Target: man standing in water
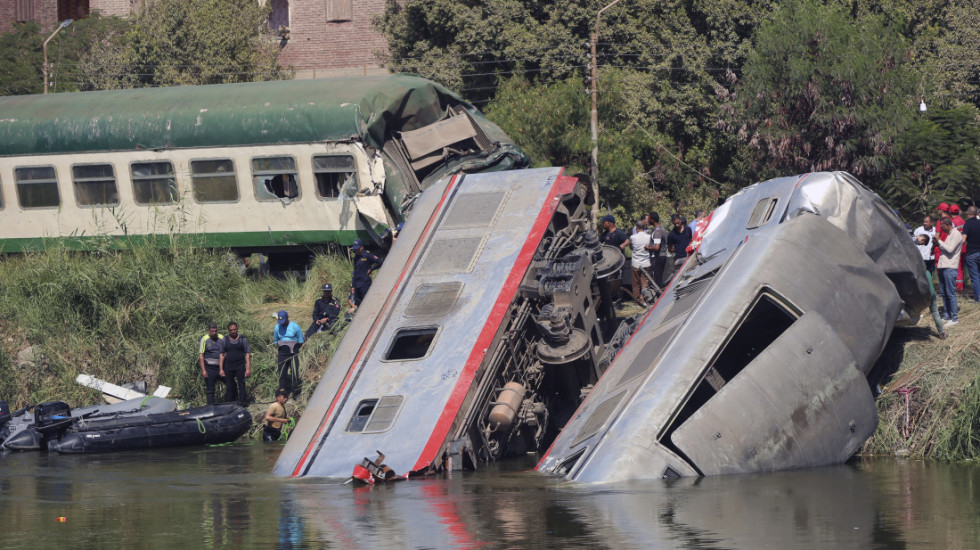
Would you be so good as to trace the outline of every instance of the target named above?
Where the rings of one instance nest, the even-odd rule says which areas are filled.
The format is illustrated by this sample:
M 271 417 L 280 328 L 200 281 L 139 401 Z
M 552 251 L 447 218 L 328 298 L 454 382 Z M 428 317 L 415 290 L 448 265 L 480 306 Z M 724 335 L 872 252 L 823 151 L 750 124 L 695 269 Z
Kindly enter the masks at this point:
M 300 390 L 298 355 L 299 349 L 304 341 L 304 335 L 298 324 L 289 320 L 288 313 L 282 309 L 277 315 L 277 323 L 274 329 L 274 343 L 278 349 L 278 357 L 277 361 L 279 378 L 279 387 L 286 390 L 295 397 Z
M 271 404 L 265 416 L 266 423 L 263 427 L 263 440 L 266 442 L 273 442 L 278 440 L 281 435 L 281 431 L 282 427 L 288 419 L 287 418 L 284 406 L 288 399 L 288 391 L 281 387 L 276 393 L 275 402 Z
M 251 375 L 250 345 L 244 336 L 239 336 L 237 323 L 232 322 L 227 325 L 228 334 L 224 339 L 222 352 L 220 356 L 219 374 L 225 378 L 226 392 L 224 402 L 238 402 L 242 407 L 246 406 L 246 390 L 245 379 Z
M 220 359 L 223 352 L 223 342 L 222 337 L 218 332 L 217 324 L 213 322 L 209 324 L 208 333 L 201 338 L 199 345 L 199 364 L 201 371 L 206 383 L 206 401 L 207 405 L 213 405 L 215 401 L 215 387 L 221 374 Z

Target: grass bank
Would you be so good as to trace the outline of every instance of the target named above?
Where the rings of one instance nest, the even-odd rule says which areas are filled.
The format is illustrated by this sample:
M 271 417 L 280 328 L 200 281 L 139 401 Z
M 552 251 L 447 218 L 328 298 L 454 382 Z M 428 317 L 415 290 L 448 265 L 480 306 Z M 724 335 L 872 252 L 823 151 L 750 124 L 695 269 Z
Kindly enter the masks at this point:
M 980 306 L 960 295 L 959 324 L 947 328 L 948 336 L 945 340 L 937 339 L 934 323 L 927 310 L 915 328 L 896 329 L 887 347 L 875 368 L 880 377 L 881 392 L 877 400 L 879 423 L 876 433 L 865 444 L 862 452 L 866 455 L 894 455 L 950 461 L 973 460 L 980 458 L 980 349 L 978 339 L 980 332 Z
M 351 263 L 343 256 L 316 256 L 307 278 L 262 278 L 246 269 L 226 252 L 199 249 L 177 241 L 166 249 L 139 247 L 119 251 L 107 250 L 77 254 L 55 244 L 43 253 L 0 257 L 0 397 L 15 407 L 58 399 L 77 406 L 100 402 L 101 394 L 74 382 L 80 372 L 115 383 L 145 380 L 151 388 L 164 384 L 189 407 L 205 403 L 204 385 L 197 362 L 199 341 L 209 322 L 217 322 L 223 331 L 228 322 L 235 321 L 252 346 L 253 374 L 246 382 L 257 415 L 272 398 L 277 384 L 274 349 L 271 340 L 275 312 L 284 308 L 305 331 L 322 281 L 333 281 L 336 296 L 345 297 L 349 286 Z M 343 332 L 342 327 L 337 334 L 318 334 L 302 349 L 304 388 L 313 388 Z

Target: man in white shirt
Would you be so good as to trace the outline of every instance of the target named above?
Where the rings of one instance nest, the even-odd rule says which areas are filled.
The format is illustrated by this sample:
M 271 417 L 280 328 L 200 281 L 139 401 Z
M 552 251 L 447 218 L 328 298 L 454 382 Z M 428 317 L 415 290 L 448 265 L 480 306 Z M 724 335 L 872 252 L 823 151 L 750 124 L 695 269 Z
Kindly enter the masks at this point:
M 958 305 L 956 291 L 956 280 L 961 254 L 963 240 L 959 231 L 953 225 L 951 217 L 943 217 L 940 223 L 941 230 L 948 235 L 942 241 L 935 237 L 933 242 L 940 248 L 941 253 L 937 263 L 937 267 L 940 277 L 940 288 L 944 304 L 943 318 L 948 320 L 944 326 L 950 326 L 958 323 Z
M 913 235 L 917 242 L 917 246 L 927 269 L 930 273 L 935 273 L 935 260 L 933 256 L 933 246 L 932 241 L 935 236 L 935 228 L 932 216 L 926 215 L 923 219 L 923 225 L 914 230 Z M 927 237 L 926 244 L 918 244 L 918 236 L 924 235 Z
M 643 297 L 642 290 L 648 287 L 648 281 L 645 272 L 649 270 L 650 265 L 651 236 L 646 230 L 647 226 L 645 221 L 640 220 L 636 224 L 637 232 L 632 235 L 629 240 L 631 248 L 632 257 L 631 259 L 633 295 L 635 300 L 641 307 L 647 307 L 647 303 Z

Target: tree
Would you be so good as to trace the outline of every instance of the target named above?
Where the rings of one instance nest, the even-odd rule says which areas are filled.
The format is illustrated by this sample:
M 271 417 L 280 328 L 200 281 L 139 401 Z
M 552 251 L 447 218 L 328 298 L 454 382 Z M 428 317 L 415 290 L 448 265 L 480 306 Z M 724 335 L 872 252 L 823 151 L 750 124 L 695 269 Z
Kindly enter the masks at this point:
M 251 0 L 146 0 L 132 17 L 128 28 L 99 41 L 93 54 L 86 59 L 82 67 L 88 89 L 96 89 L 221 83 L 279 79 L 290 76 L 278 63 L 278 44 L 267 23 L 268 7 Z
M 914 119 L 908 131 L 902 133 L 897 145 L 898 166 L 894 173 L 882 183 L 880 191 L 892 206 L 909 215 L 917 216 L 931 212 L 938 203 L 967 199 L 974 200 L 980 193 L 980 185 L 977 181 L 977 175 L 980 171 L 980 127 L 977 108 L 970 105 L 947 109 L 932 108 Z
M 40 35 L 40 26 L 35 22 L 15 24 L 11 32 L 0 34 L 0 95 L 17 95 L 35 93 L 43 92 L 43 78 L 41 70 L 43 59 L 41 46 L 43 39 Z
M 730 104 L 731 122 L 723 127 L 736 132 L 746 146 L 742 149 L 748 157 L 741 167 L 751 179 L 819 170 L 847 170 L 874 187 L 888 174 L 895 151 L 894 142 L 917 112 L 916 74 L 905 61 L 908 45 L 897 29 L 885 25 L 882 16 L 870 15 L 855 19 L 839 7 L 825 6 L 815 0 L 797 0 L 777 8 L 771 19 L 761 24 L 754 38 L 754 47 L 745 64 L 735 97 Z

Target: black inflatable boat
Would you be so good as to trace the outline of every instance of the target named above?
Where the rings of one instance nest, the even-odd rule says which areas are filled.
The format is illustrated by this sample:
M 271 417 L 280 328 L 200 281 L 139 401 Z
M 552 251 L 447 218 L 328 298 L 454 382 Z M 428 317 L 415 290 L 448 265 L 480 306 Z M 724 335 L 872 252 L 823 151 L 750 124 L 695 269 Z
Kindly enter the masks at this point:
M 250 428 L 252 420 L 247 410 L 237 404 L 220 404 L 172 412 L 135 417 L 78 419 L 58 440 L 49 440 L 47 450 L 62 453 L 91 453 L 178 446 L 224 443 L 236 440 Z

